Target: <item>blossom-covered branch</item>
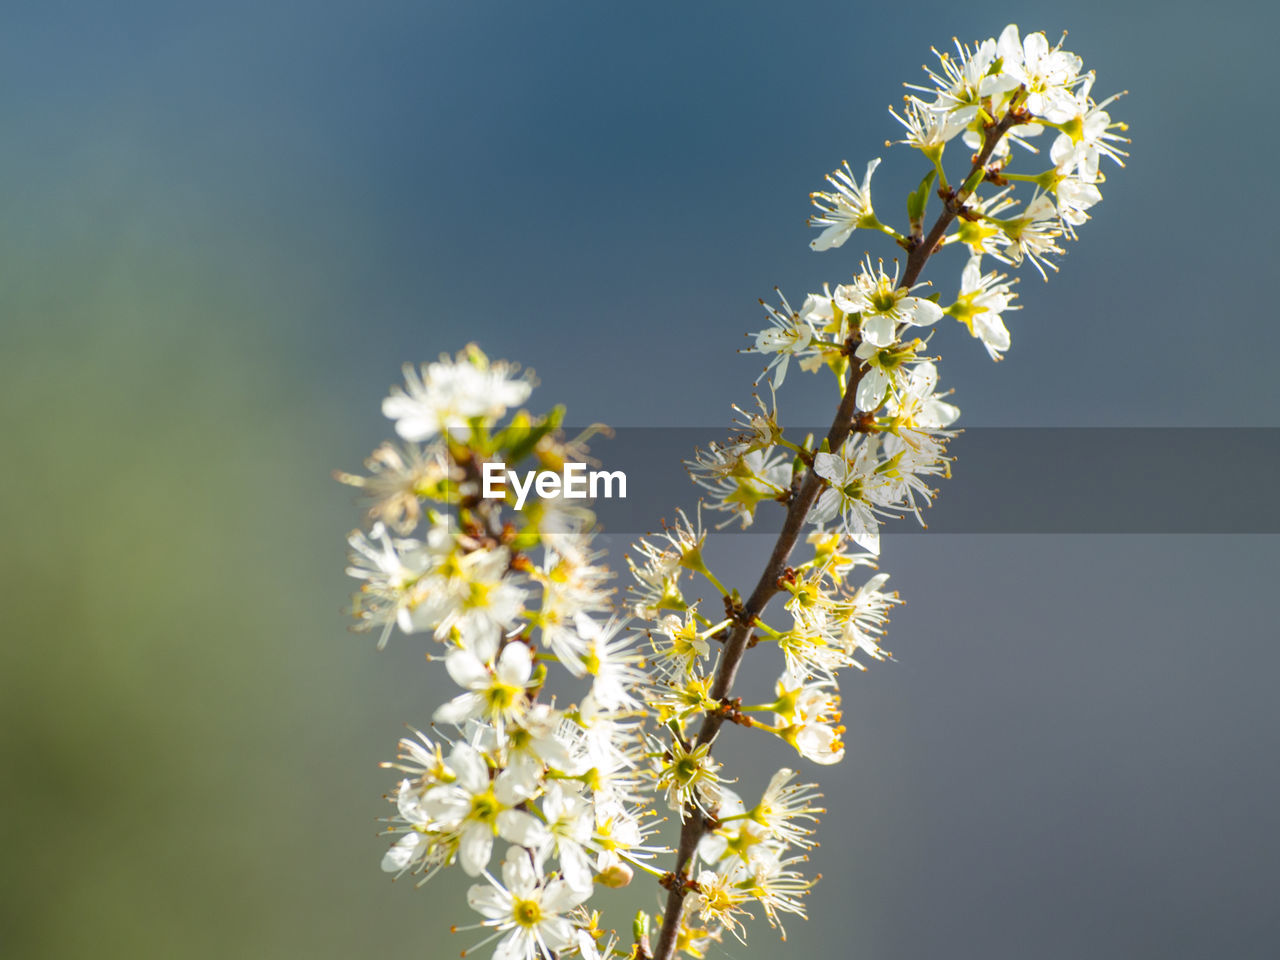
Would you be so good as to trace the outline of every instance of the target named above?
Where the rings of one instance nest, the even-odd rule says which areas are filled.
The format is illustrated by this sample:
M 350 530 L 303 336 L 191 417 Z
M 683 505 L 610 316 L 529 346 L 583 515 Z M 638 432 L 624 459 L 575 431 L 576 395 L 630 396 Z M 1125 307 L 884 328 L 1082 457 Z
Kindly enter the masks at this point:
M 754 910 L 781 932 L 784 915 L 805 916 L 804 897 L 815 881 L 801 869 L 822 811 L 817 787 L 782 767 L 753 805 L 738 794 L 713 749 L 726 724 L 783 741 L 805 761 L 830 765 L 844 758 L 838 673 L 889 658 L 882 646 L 890 610 L 899 600 L 877 567 L 882 520 L 927 509 L 951 466 L 947 449 L 959 411 L 939 389 L 932 330 L 951 316 L 997 360 L 1011 347 L 1004 315 L 1017 308 L 1009 277 L 982 264 L 987 257 L 1015 267 L 1029 261 L 1044 278 L 1101 197 L 1101 158 L 1123 163 L 1123 129 L 1091 95 L 1094 79 L 1074 54 L 1011 25 L 995 38 L 945 54 L 893 115 L 925 162 L 901 229 L 873 205 L 874 158 L 859 179 L 846 162 L 826 178 L 830 190 L 813 194 L 816 251 L 839 249 L 859 230 L 902 249 L 904 265 L 866 256 L 848 281 L 807 296 L 797 310 L 781 293 L 750 351 L 768 356 L 769 398 L 742 410 L 735 435 L 695 453 L 688 469 L 706 495 L 698 511 L 634 545 L 626 601 L 619 600 L 593 541 L 594 517 L 588 509 L 557 497 L 486 499 L 480 481 L 486 463 L 532 461 L 550 470 L 587 457 L 587 435 L 565 438 L 562 408 L 537 416 L 521 408 L 534 387 L 531 376 L 471 348 L 415 370 L 383 403 L 401 441 L 377 448 L 364 475 L 338 475 L 368 494 L 371 527 L 350 537 L 357 627 L 377 632 L 382 647 L 393 633 L 430 634 L 459 693 L 434 711 L 432 731 L 401 739 L 389 829 L 397 838 L 383 858 L 383 870 L 423 882 L 453 864 L 475 880 L 466 898 L 480 919 L 461 925 L 503 960 L 559 957 L 698 958 L 726 934 L 742 941 Z M 781 533 L 746 599 L 710 569 L 704 511 L 746 527 L 774 502 L 785 511 Z M 790 437 L 779 417 L 777 393 L 791 368 L 832 377 L 841 397 L 826 437 Z M 628 928 L 610 928 L 590 903 L 596 887 L 630 884 L 637 872 L 650 874 L 666 892 L 657 912 L 641 911 Z M 747 650 L 770 646 L 780 673 L 771 702 L 745 705 L 732 691 Z M 933 254 L 954 244 L 968 253 L 951 299 L 919 282 Z M 1013 171 L 1015 149 L 1037 157 L 1034 140 L 1052 131 L 1047 167 L 1027 173 Z M 657 834 L 663 805 L 682 821 L 673 861 Z M 564 708 L 546 693 L 550 683 L 577 685 L 581 695 Z M 964 164 L 950 180 L 944 154 L 958 140 L 967 148 Z M 715 610 L 694 597 L 690 577 L 721 594 Z M 772 598 L 784 596 L 782 616 L 764 618 Z M 926 231 L 932 199 L 942 204 Z M 808 556 L 792 559 L 803 539 Z

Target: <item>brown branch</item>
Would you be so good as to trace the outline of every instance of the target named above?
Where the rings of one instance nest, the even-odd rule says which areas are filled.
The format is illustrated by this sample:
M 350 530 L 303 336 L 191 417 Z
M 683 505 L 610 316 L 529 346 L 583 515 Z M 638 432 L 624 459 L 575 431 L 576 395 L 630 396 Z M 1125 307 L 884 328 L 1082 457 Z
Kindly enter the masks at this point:
M 778 581 L 799 538 L 804 522 L 823 485 L 815 470 L 809 469 L 789 504 L 784 524 L 760 579 L 739 613 L 724 643 L 724 649 L 710 698 L 726 701 L 747 648 L 752 626 L 779 589 Z M 1000 121 L 988 127 L 982 149 L 973 159 L 972 168 L 959 190 L 944 192 L 944 208 L 923 241 L 909 251 L 905 272 L 898 286 L 908 288 L 914 285 L 930 256 L 938 249 L 946 232 L 981 179 L 965 190 L 965 185 L 984 169 L 997 144 L 1010 127 L 1024 118 L 1017 104 L 1021 98 L 1015 94 L 1014 102 Z M 684 899 L 689 888 L 688 866 L 706 829 L 705 817 L 691 802 L 686 808 L 677 853 L 676 866 L 670 877 L 663 924 L 652 960 L 671 960 L 674 954 Z M 855 405 L 857 388 L 864 371 L 860 362 L 851 365 L 843 397 L 827 434 L 828 448 L 836 452 L 855 428 L 862 428 Z M 724 710 L 706 714 L 695 741 L 700 745 L 712 741 L 727 718 Z

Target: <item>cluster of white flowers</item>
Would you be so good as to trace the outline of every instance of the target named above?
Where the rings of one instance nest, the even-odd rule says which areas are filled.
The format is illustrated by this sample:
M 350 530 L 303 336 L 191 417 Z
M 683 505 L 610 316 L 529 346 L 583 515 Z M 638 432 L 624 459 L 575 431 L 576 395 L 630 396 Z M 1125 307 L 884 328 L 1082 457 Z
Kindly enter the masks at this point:
M 394 632 L 429 635 L 458 693 L 433 711 L 433 731 L 400 740 L 390 831 L 396 835 L 382 869 L 425 881 L 453 863 L 475 881 L 466 899 L 481 919 L 455 928 L 480 931 L 500 960 L 564 957 L 699 958 L 726 933 L 742 940 L 753 907 L 778 929 L 783 914 L 805 915 L 804 897 L 815 882 L 801 870 L 821 809 L 817 787 L 780 768 L 751 808 L 731 786 L 712 750 L 725 726 L 769 733 L 810 763 L 835 764 L 845 757 L 839 671 L 890 658 L 881 645 L 897 595 L 877 568 L 882 521 L 929 507 L 935 478 L 947 476 L 958 409 L 938 389 L 938 368 L 927 344 L 944 315 L 959 321 L 997 361 L 1011 342 L 1002 316 L 1017 308 L 1008 276 L 982 268 L 984 256 L 1044 272 L 1101 198 L 1101 157 L 1122 163 L 1123 125 L 1112 122 L 1078 56 L 1011 25 L 997 38 L 944 53 L 895 116 L 926 161 L 926 176 L 908 198 L 905 231 L 884 223 L 872 206 L 873 159 L 859 181 L 846 163 L 827 178 L 831 190 L 813 194 L 816 251 L 840 248 L 857 229 L 888 236 L 905 252 L 905 265 L 865 257 L 850 280 L 808 295 L 797 310 L 782 294 L 747 352 L 767 355 L 771 396 L 740 415 L 735 436 L 696 452 L 686 466 L 705 495 L 697 510 L 636 543 L 627 559 L 632 582 L 620 600 L 593 544 L 593 515 L 555 500 L 535 500 L 520 508 L 480 496 L 484 463 L 533 461 L 550 467 L 584 455 L 582 442 L 561 437 L 562 409 L 538 417 L 518 408 L 532 393 L 532 378 L 471 348 L 406 373 L 382 405 L 402 442 L 380 446 L 366 463 L 368 476 L 336 475 L 368 498 L 370 527 L 350 536 L 357 628 L 375 631 L 382 647 Z M 708 565 L 704 508 L 746 528 L 762 507 L 786 514 L 778 545 L 748 598 L 726 586 Z M 840 390 L 839 411 L 826 437 L 789 438 L 779 419 L 777 395 L 794 357 L 800 371 L 832 374 Z M 625 886 L 640 871 L 656 877 L 667 892 L 662 910 L 637 914 L 627 946 L 588 904 L 597 886 Z M 777 646 L 775 700 L 746 706 L 729 689 L 747 648 Z M 968 250 L 955 297 L 949 303 L 918 280 L 930 255 L 954 243 Z M 1049 169 L 1029 175 L 1009 172 L 1014 152 L 1052 128 Z M 680 828 L 680 844 L 668 869 L 656 836 L 664 807 Z M 582 689 L 577 702 L 561 707 L 547 693 L 552 669 Z M 953 182 L 944 169 L 946 147 L 959 136 L 968 169 Z M 783 623 L 766 621 L 765 606 L 781 593 Z M 935 192 L 943 208 L 927 230 L 926 211 Z M 707 583 L 719 594 L 713 613 L 700 598 Z M 1033 192 L 1023 206 L 1013 192 L 1024 181 Z M 791 559 L 802 538 L 810 556 Z
M 663 848 L 649 841 L 656 828 L 644 784 L 657 780 L 640 731 L 648 674 L 634 635 L 612 611 L 611 575 L 593 548 L 590 512 L 565 512 L 556 501 L 541 501 L 502 516 L 499 502 L 481 498 L 481 465 L 491 461 L 554 464 L 582 456 L 582 446 L 559 438 L 560 409 L 540 418 L 519 410 L 504 426 L 498 421 L 530 395 L 531 379 L 471 348 L 416 370 L 406 367 L 406 388 L 395 387 L 382 407 L 408 445 L 383 444 L 367 462 L 369 476 L 337 475 L 371 498 L 371 529 L 352 533 L 349 574 L 362 582 L 354 604 L 357 629 L 376 631 L 383 647 L 393 632 L 429 635 L 459 693 L 434 710 L 435 732 L 401 740 L 398 759 L 384 766 L 399 771 L 389 832 L 399 835 L 382 860 L 384 871 L 425 881 L 452 863 L 478 882 L 467 899 L 483 919 L 471 926 L 498 940 L 495 955 L 506 960 L 576 954 L 592 958 L 613 947 L 584 906 L 596 886 L 627 884 L 636 869 L 661 874 L 650 862 Z M 542 695 L 550 669 L 558 665 L 588 684 L 579 703 L 563 708 Z
M 910 87 L 903 114 L 891 111 L 908 132 L 903 142 L 924 154 L 930 169 L 908 200 L 909 225 L 901 232 L 881 222 L 873 211 L 871 178 L 881 161 L 872 159 L 859 183 L 846 163 L 827 178 L 833 190 L 810 195 L 818 212 L 809 222 L 823 231 L 811 245 L 816 251 L 841 247 L 858 228 L 888 234 L 908 253 L 908 266 L 951 244 L 959 244 L 969 252 L 953 302 L 927 295 L 928 284 L 900 282 L 900 269 L 866 257 L 851 281 L 807 296 L 798 310 L 781 296 L 781 307 L 766 305 L 771 326 L 757 333 L 749 351 L 768 355 L 773 387 L 780 387 L 792 356 L 804 371 L 833 370 L 842 388 L 852 379 L 857 412 L 866 418 L 839 449 L 804 450 L 785 440 L 775 418 L 761 440 L 713 446 L 692 465 L 695 478 L 714 495 L 708 506 L 749 524 L 757 501 L 771 496 L 790 479 L 789 464 L 797 454 L 829 484 L 808 519 L 820 524 L 836 522 L 863 548 L 877 553 L 880 519 L 909 512 L 917 516 L 933 495 L 929 478 L 949 475 L 945 443 L 960 412 L 937 392 L 937 369 L 918 328 L 931 328 L 946 315 L 955 318 L 997 361 L 1011 344 L 1003 315 L 1018 308 L 1008 275 L 983 268 L 984 255 L 1014 266 L 1028 260 L 1044 277 L 1064 238 L 1072 239 L 1101 197 L 1101 157 L 1123 164 L 1124 124 L 1113 122 L 1105 109 L 1117 98 L 1093 100 L 1094 73 L 1083 71 L 1081 59 L 1039 33 L 1023 35 L 1011 24 L 998 36 L 970 46 L 956 42 L 954 54 L 936 51 L 938 68 L 926 70 L 930 84 Z M 1035 152 L 1033 140 L 1049 130 L 1055 131 L 1048 168 L 1032 174 L 1010 172 L 1013 143 Z M 942 160 L 948 143 L 959 136 L 978 160 L 955 185 L 949 180 Z M 925 233 L 923 217 L 934 186 L 947 214 L 943 231 Z M 1027 182 L 1033 191 L 1022 208 L 1013 194 L 1016 183 Z

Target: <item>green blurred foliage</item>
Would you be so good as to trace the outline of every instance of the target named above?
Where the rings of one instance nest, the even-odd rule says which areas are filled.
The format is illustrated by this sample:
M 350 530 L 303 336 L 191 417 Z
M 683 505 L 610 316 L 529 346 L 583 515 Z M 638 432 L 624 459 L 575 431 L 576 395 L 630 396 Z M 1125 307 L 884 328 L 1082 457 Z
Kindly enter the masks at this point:
M 77 245 L 74 231 L 56 231 L 24 251 L 14 243 L 5 262 L 0 347 L 0 428 L 5 456 L 0 482 L 0 583 L 4 583 L 4 642 L 0 650 L 0 743 L 6 782 L 0 840 L 7 861 L 0 901 L 0 951 L 7 957 L 346 957 L 371 954 L 416 955 L 448 921 L 429 917 L 432 896 L 390 889 L 376 868 L 382 842 L 373 838 L 387 780 L 374 763 L 393 752 L 397 718 L 410 719 L 403 701 L 381 715 L 369 683 L 389 665 L 343 631 L 342 536 L 357 518 L 348 496 L 327 475 L 334 463 L 340 401 L 297 374 L 304 343 L 278 331 L 290 327 L 272 290 L 231 283 L 170 248 L 169 237 L 145 229 Z

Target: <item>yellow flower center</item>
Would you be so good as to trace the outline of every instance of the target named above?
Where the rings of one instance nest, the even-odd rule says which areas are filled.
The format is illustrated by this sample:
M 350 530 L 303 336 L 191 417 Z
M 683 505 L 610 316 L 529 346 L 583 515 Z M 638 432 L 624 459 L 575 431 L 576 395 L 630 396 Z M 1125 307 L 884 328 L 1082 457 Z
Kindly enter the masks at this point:
M 485 693 L 491 714 L 498 714 L 507 711 L 516 701 L 521 692 L 520 688 L 499 682 L 495 682 Z
M 886 281 L 880 281 L 877 285 L 876 293 L 869 299 L 877 312 L 884 313 L 891 311 L 897 305 L 897 298 L 893 289 L 891 289 Z
M 686 784 L 693 780 L 699 772 L 699 764 L 692 756 L 686 756 L 675 762 L 673 769 L 674 774 L 679 782 Z
M 503 808 L 502 804 L 498 801 L 491 787 L 483 793 L 472 796 L 470 819 L 484 823 L 496 824 L 497 817 Z
M 525 927 L 533 927 L 541 921 L 542 913 L 539 903 L 533 900 L 516 899 L 512 911 L 513 918 L 518 925 Z

